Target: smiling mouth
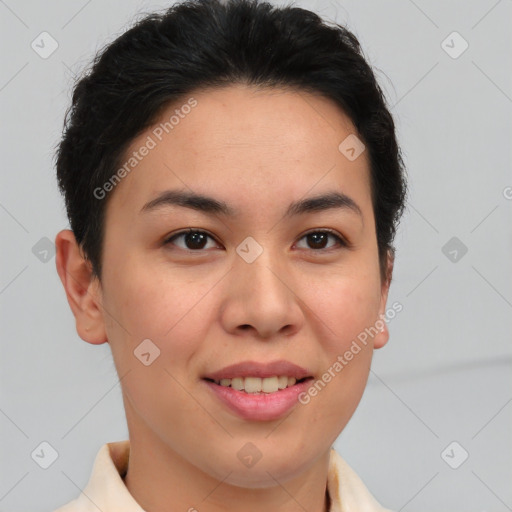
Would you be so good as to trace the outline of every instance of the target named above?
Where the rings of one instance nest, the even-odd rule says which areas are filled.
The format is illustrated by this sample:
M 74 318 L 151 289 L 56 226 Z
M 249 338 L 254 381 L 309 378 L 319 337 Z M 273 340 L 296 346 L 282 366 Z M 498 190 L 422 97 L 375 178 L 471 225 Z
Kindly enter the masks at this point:
M 274 376 L 265 378 L 255 377 L 243 377 L 225 378 L 218 380 L 207 378 L 204 379 L 222 387 L 226 387 L 249 394 L 264 394 L 275 393 L 294 386 L 308 380 L 312 380 L 312 377 L 307 377 L 300 379 L 296 379 L 295 377 L 281 376 Z

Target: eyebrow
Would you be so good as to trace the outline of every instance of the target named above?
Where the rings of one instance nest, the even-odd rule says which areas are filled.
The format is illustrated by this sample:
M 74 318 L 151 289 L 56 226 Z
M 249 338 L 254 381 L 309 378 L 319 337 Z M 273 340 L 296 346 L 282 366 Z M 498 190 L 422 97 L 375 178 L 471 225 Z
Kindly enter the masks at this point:
M 145 204 L 141 210 L 142 213 L 165 207 L 174 206 L 178 206 L 192 209 L 203 213 L 212 215 L 221 214 L 229 217 L 233 217 L 239 214 L 238 210 L 233 208 L 223 201 L 204 195 L 188 191 L 174 190 L 167 190 L 160 194 L 155 198 Z M 289 217 L 334 209 L 341 209 L 354 212 L 362 217 L 362 211 L 356 202 L 344 193 L 333 191 L 325 194 L 299 200 L 290 204 L 284 216 Z

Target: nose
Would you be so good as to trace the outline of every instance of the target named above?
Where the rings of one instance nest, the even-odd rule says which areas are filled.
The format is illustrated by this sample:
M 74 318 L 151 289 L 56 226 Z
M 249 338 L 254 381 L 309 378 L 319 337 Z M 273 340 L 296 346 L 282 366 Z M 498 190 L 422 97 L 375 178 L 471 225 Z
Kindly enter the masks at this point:
M 291 336 L 300 330 L 304 322 L 304 318 L 299 299 L 294 291 L 294 284 L 292 274 L 286 267 L 286 263 L 280 263 L 268 250 L 263 250 L 262 254 L 250 264 L 242 258 L 237 256 L 228 277 L 229 281 L 226 287 L 226 295 L 223 303 L 221 319 L 224 329 L 231 334 L 263 339 L 279 338 L 281 336 Z

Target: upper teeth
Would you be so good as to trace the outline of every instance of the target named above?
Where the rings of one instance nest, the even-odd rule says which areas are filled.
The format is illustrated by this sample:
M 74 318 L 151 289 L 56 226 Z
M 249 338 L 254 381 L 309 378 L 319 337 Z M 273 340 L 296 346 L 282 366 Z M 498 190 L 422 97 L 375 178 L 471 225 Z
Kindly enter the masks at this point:
M 244 390 L 248 393 L 258 393 L 263 391 L 265 393 L 272 393 L 284 388 L 292 386 L 296 383 L 296 378 L 284 376 L 275 376 L 264 378 L 254 377 L 238 377 L 230 379 L 226 378 L 219 381 L 217 383 L 225 387 L 231 387 L 237 390 Z

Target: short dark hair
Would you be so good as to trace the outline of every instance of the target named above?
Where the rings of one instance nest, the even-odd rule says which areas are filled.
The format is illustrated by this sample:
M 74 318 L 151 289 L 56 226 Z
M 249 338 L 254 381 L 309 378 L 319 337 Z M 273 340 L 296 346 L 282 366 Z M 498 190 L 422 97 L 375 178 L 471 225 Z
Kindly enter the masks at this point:
M 292 6 L 278 7 L 259 0 L 187 0 L 173 5 L 164 12 L 147 15 L 97 54 L 90 69 L 74 86 L 72 103 L 65 116 L 63 135 L 56 153 L 57 183 L 64 196 L 69 221 L 77 241 L 97 277 L 101 278 L 101 258 L 103 243 L 106 200 L 99 200 L 94 192 L 112 177 L 128 147 L 135 137 L 153 124 L 166 106 L 196 91 L 239 83 L 269 88 L 283 86 L 321 95 L 334 101 L 350 118 L 367 150 L 370 162 L 372 204 L 374 210 L 381 276 L 387 278 L 387 256 L 394 256 L 393 238 L 404 208 L 406 193 L 405 171 L 395 133 L 395 126 L 382 91 L 356 37 L 346 28 L 335 23 L 328 24 L 313 12 Z

